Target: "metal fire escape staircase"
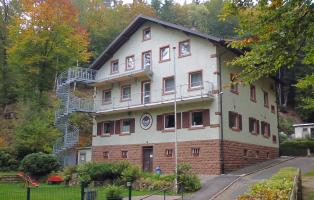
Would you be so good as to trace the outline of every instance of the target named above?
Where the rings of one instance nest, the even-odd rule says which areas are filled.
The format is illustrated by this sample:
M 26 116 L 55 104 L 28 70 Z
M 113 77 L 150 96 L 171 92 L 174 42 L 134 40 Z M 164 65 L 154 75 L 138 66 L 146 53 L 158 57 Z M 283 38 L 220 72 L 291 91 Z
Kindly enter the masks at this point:
M 71 92 L 71 83 L 80 82 L 87 84 L 95 82 L 96 76 L 97 71 L 87 68 L 74 67 L 76 68 L 71 68 L 64 72 L 59 75 L 57 79 L 56 86 L 56 94 L 59 100 L 60 104 L 55 113 L 55 126 L 63 133 L 62 137 L 58 138 L 53 148 L 53 153 L 56 155 L 61 155 L 68 150 L 74 148 L 79 141 L 79 129 L 73 125 L 70 124 L 69 121 L 70 114 L 74 112 L 85 112 L 89 113 L 94 112 L 94 103 L 93 99 L 84 99 L 74 96 Z

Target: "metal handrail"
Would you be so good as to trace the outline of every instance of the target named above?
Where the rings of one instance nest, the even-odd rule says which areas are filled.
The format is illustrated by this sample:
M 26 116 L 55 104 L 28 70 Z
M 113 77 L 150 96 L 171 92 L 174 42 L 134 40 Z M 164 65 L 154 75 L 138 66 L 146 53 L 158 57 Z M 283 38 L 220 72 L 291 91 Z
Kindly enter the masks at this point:
M 160 190 L 154 192 L 140 199 L 141 200 L 147 199 L 148 198 L 152 196 L 160 193 L 163 192 L 164 198 L 164 200 L 166 199 L 166 191 L 172 188 L 170 187 L 168 188 L 164 188 Z M 183 200 L 183 192 L 184 192 L 182 188 L 181 192 L 181 196 L 182 200 Z M 182 185 L 182 182 L 180 182 L 176 184 L 177 186 Z

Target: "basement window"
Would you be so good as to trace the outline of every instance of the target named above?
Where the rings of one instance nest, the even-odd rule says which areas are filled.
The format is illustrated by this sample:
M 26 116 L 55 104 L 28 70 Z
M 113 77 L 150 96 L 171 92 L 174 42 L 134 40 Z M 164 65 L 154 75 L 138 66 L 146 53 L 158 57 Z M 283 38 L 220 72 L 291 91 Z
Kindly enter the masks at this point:
M 103 157 L 106 159 L 110 158 L 109 157 L 109 153 L 110 152 L 107 151 L 103 152 Z
M 165 152 L 165 156 L 168 157 L 172 157 L 173 155 L 173 149 L 166 149 Z
M 191 153 L 193 157 L 199 157 L 200 153 L 200 148 L 192 148 L 192 152 Z
M 121 153 L 121 157 L 124 158 L 128 158 L 128 151 L 122 151 Z

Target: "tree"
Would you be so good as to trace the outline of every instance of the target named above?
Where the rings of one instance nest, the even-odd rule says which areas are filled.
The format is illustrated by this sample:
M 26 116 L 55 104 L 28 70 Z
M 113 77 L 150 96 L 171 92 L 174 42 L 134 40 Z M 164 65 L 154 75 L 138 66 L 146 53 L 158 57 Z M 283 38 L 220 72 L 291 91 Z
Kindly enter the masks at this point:
M 244 55 L 236 58 L 229 64 L 245 68 L 237 78 L 241 83 L 249 83 L 266 76 L 274 76 L 280 69 L 285 68 L 290 69 L 295 67 L 299 67 L 298 62 L 308 66 L 309 67 L 314 64 L 314 14 L 313 10 L 314 6 L 314 2 L 310 0 L 271 0 L 273 1 L 259 0 L 254 4 L 250 1 L 230 0 L 225 5 L 220 18 L 224 20 L 231 16 L 236 15 L 239 19 L 240 27 L 236 30 L 240 39 L 232 42 L 231 47 L 247 50 Z M 310 90 L 311 95 L 302 99 L 307 109 L 314 109 L 314 96 L 313 92 L 314 84 L 314 73 L 312 72 L 304 77 L 299 77 L 297 87 Z
M 44 92 L 49 91 L 53 88 L 56 73 L 60 72 L 78 63 L 88 61 L 90 54 L 88 51 L 88 36 L 85 30 L 79 25 L 78 14 L 73 5 L 68 0 L 21 0 L 21 14 L 13 17 L 12 23 L 9 27 L 9 37 L 11 44 L 8 50 L 9 62 L 15 70 L 15 75 L 18 80 L 18 85 L 20 97 L 24 99 L 28 99 L 32 98 L 40 101 Z

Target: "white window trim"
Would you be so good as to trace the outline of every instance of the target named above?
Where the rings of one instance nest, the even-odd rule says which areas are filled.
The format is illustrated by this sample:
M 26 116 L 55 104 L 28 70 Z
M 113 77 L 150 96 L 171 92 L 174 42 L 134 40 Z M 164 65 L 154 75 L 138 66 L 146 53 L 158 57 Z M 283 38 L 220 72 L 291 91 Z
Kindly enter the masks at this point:
M 164 130 L 174 130 L 175 128 L 175 126 L 170 128 L 166 128 L 166 116 L 173 115 L 174 117 L 174 114 L 165 114 L 164 117 Z
M 103 90 L 103 95 L 102 104 L 111 104 L 112 102 L 112 90 L 110 89 L 108 90 Z M 106 101 L 106 95 L 105 94 L 106 92 L 110 92 L 111 94 L 110 100 Z
M 189 75 L 189 85 L 191 89 L 202 88 L 203 86 L 203 76 L 202 71 L 197 71 L 195 72 L 190 72 Z M 193 74 L 197 74 L 200 73 L 201 75 L 201 80 L 200 85 L 196 86 L 192 86 L 192 76 Z
M 132 91 L 131 90 L 131 85 L 123 85 L 125 86 L 121 86 L 121 91 L 122 89 L 121 94 L 121 99 L 122 101 L 126 101 L 131 100 Z M 124 95 L 123 92 L 124 94 L 123 90 L 126 88 L 130 87 L 128 88 L 130 88 L 130 93 L 129 97 L 125 98 L 124 99 Z
M 174 81 L 174 77 L 166 77 L 168 78 L 164 78 L 163 81 L 164 82 L 163 85 L 163 93 L 165 94 L 174 93 L 175 91 L 175 87 L 174 85 L 174 89 L 169 91 L 166 91 L 166 81 L 169 80 L 173 79 Z
M 123 129 L 123 122 L 128 120 L 129 121 L 131 120 L 129 119 L 122 119 L 121 121 L 121 125 L 120 130 L 121 128 L 121 134 L 130 134 L 131 130 L 131 123 L 129 123 L 129 131 L 128 132 L 124 132 Z
M 191 112 L 190 113 L 190 123 L 191 121 L 190 125 L 193 129 L 194 128 L 204 127 L 204 125 L 203 112 L 201 111 L 193 111 Z M 202 121 L 203 124 L 201 125 L 195 125 L 191 124 L 193 123 L 192 116 L 193 118 L 193 113 L 196 113 L 194 112 L 198 112 L 202 113 L 202 119 L 203 123 Z
M 111 63 L 111 74 L 114 74 L 119 72 L 119 62 L 120 61 L 116 60 L 112 62 Z M 114 67 L 114 63 L 117 63 L 118 66 L 116 71 L 112 70 L 114 69 L 113 65 Z

